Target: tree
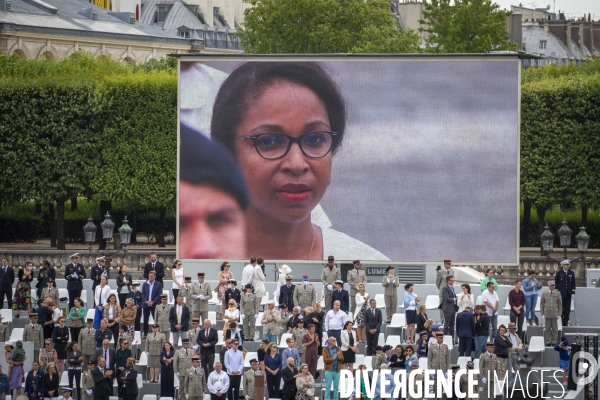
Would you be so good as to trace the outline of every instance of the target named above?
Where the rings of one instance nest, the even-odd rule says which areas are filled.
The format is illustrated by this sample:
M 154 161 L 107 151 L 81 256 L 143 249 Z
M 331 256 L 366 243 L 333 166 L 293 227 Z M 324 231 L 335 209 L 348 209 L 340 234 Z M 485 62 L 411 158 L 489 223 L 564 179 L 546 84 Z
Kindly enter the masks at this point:
M 276 1 L 264 0 L 245 0 L 252 6 L 245 11 L 245 23 L 237 30 L 247 53 L 373 53 L 396 53 L 419 52 L 418 35 L 415 31 L 402 28 L 394 18 L 388 0 L 280 0 Z
M 424 0 L 423 18 L 418 22 L 423 26 L 418 30 L 429 34 L 426 40 L 426 51 L 432 53 L 486 53 L 492 51 L 518 51 L 518 44 L 510 41 L 508 31 L 506 27 L 506 18 L 512 13 L 502 9 L 490 0 L 432 0 Z

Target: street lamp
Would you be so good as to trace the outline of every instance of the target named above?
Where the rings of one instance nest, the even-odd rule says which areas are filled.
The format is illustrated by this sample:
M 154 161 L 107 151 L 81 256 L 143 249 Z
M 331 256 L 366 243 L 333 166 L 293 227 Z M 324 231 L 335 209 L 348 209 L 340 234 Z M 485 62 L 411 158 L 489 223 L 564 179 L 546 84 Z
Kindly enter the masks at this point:
M 544 254 L 548 257 L 549 254 L 553 251 L 553 247 L 554 235 L 550 230 L 548 224 L 546 223 L 544 230 L 540 237 L 542 245 L 542 249 L 543 253 Z
M 128 224 L 127 216 L 125 216 L 123 221 L 123 225 L 118 229 L 119 233 L 120 233 L 121 243 L 124 247 L 125 252 L 127 250 L 127 246 L 130 242 L 131 238 L 131 235 L 133 230 Z
M 102 229 L 103 233 L 103 237 L 106 241 L 112 239 L 113 235 L 114 224 L 108 211 L 107 212 L 105 216 L 105 219 L 101 224 Z
M 568 227 L 566 219 L 564 219 L 561 227 L 558 231 L 558 233 L 560 240 L 560 246 L 563 247 L 564 251 L 563 259 L 567 259 L 567 249 L 570 245 L 571 244 L 571 240 L 572 230 Z
M 588 251 L 587 250 L 588 245 L 590 238 L 586 231 L 585 232 L 585 227 L 581 227 L 580 231 L 576 237 L 577 242 L 578 246 L 578 252 L 581 253 L 581 258 L 584 258 L 583 254 Z
M 85 242 L 88 243 L 89 249 L 89 251 L 92 251 L 92 246 L 95 241 L 97 229 L 97 226 L 93 223 L 93 219 L 91 215 L 89 216 L 87 224 L 83 227 L 84 232 Z
M 121 252 L 128 253 L 127 245 L 130 244 L 133 229 L 129 226 L 127 217 L 124 217 L 123 224 L 118 230 L 120 235 L 121 243 L 123 247 L 114 251 L 106 250 L 96 250 L 91 247 L 95 241 L 97 229 L 96 225 L 93 223 L 93 219 L 90 214 L 88 221 L 88 223 L 83 227 L 85 239 L 89 246 L 89 251 L 101 254 L 106 258 L 107 266 L 111 267 L 112 256 Z M 107 212 L 104 221 L 100 224 L 102 229 L 103 237 L 107 241 L 112 239 L 115 225 L 111 218 L 109 212 Z

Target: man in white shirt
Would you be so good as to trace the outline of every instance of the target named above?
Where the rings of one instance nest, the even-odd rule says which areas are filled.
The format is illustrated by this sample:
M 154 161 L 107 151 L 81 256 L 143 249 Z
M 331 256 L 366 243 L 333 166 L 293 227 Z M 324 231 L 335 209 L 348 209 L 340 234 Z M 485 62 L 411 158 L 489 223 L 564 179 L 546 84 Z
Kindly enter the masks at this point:
M 495 287 L 494 282 L 488 282 L 487 286 L 487 290 L 482 293 L 482 299 L 483 303 L 486 307 L 486 313 L 490 316 L 492 329 L 491 334 L 493 335 L 490 337 L 494 338 L 497 332 L 497 323 L 498 317 L 497 313 L 499 305 L 499 297 L 495 291 Z
M 244 269 L 243 270 L 241 281 L 243 287 L 248 284 L 253 284 L 254 276 L 254 271 L 256 264 L 257 260 L 254 256 L 250 260 L 250 264 L 246 265 Z
M 335 337 L 337 342 L 338 346 L 341 346 L 341 331 L 343 327 L 346 322 L 348 317 L 346 312 L 340 310 L 340 301 L 335 301 L 333 304 L 333 309 L 328 311 L 325 318 L 325 329 L 328 337 Z
M 230 384 L 227 393 L 228 400 L 239 400 L 239 389 L 241 382 L 241 378 L 243 373 L 244 365 L 243 353 L 239 349 L 239 340 L 231 340 L 232 348 L 226 351 L 224 359 Z
M 229 386 L 230 381 L 228 374 L 222 371 L 222 364 L 218 362 L 214 364 L 215 370 L 209 375 L 207 384 L 209 391 L 211 395 L 211 400 L 225 400 Z

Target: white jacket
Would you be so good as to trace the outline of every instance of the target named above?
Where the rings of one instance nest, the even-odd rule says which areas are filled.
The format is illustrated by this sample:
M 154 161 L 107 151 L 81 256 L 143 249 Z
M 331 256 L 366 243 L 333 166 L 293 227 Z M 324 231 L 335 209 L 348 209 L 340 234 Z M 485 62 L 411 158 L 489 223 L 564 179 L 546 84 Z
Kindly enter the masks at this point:
M 107 285 L 102 289 L 100 285 L 97 285 L 95 289 L 94 298 L 95 304 L 98 305 L 100 304 L 100 294 L 102 297 L 101 302 L 103 306 L 107 304 L 108 300 L 108 298 L 112 292 L 112 291 L 109 285 Z
M 350 338 L 347 330 L 343 329 L 341 333 L 341 339 L 342 343 L 341 350 L 343 351 L 347 351 L 349 346 Z M 356 348 L 357 344 L 356 335 L 355 331 L 351 331 L 354 341 L 354 345 Z

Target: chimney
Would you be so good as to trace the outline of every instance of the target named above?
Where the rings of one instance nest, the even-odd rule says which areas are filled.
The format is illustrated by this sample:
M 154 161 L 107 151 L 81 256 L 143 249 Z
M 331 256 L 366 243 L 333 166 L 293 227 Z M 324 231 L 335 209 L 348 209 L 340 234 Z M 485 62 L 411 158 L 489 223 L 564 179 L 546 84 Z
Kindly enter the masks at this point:
M 583 25 L 583 33 L 582 31 L 583 45 L 589 50 L 591 54 L 593 54 L 593 50 L 592 31 L 592 23 L 590 22 L 585 22 Z
M 544 20 L 543 29 L 544 33 L 547 34 L 549 33 L 549 24 L 548 20 Z
M 566 34 L 567 28 L 566 24 L 567 25 L 565 20 L 558 20 L 554 21 L 549 21 L 549 32 L 553 34 L 558 37 L 559 40 L 565 44 L 566 47 L 567 43 L 567 32 Z M 570 33 L 569 36 L 570 38 Z
M 574 21 L 571 26 L 570 33 L 571 31 L 571 38 L 578 46 L 580 43 L 580 37 L 582 32 L 580 31 L 580 27 L 581 21 Z
M 573 53 L 573 51 L 571 43 L 572 35 L 571 28 L 571 20 L 567 21 L 566 30 L 566 44 L 568 48 L 568 50 L 571 56 Z

